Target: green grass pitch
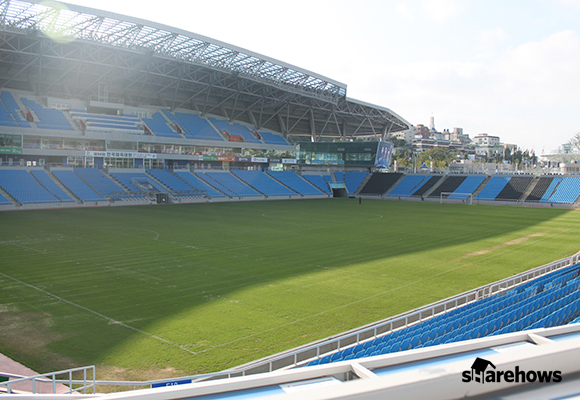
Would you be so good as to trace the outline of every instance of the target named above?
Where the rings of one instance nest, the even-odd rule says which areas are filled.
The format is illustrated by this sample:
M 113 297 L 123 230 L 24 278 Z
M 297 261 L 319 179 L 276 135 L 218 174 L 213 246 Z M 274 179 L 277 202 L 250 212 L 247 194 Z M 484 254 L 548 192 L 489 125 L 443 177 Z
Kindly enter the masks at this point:
M 97 365 L 97 379 L 147 379 L 208 372 L 225 369 L 412 309 L 576 253 L 579 249 L 580 210 L 363 200 L 361 205 L 354 199 L 251 202 L 0 212 L 0 351 L 43 373 L 81 365 Z

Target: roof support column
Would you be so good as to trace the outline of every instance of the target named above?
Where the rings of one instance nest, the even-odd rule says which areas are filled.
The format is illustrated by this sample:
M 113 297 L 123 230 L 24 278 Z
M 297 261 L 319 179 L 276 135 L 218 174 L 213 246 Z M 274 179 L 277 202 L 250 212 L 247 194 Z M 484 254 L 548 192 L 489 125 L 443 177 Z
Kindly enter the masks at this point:
M 309 116 L 310 128 L 311 142 L 316 142 L 316 128 L 314 118 L 313 108 L 310 108 Z

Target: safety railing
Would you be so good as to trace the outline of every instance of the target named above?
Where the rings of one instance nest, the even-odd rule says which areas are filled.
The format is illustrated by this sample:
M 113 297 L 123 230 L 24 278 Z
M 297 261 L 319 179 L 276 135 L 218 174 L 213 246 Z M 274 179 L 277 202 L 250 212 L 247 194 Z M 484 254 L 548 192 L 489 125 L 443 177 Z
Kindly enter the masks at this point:
M 7 394 L 15 393 L 14 385 L 21 387 L 23 383 L 29 383 L 31 386 L 25 390 L 36 394 L 47 389 L 53 394 L 57 394 L 57 384 L 65 385 L 68 389 L 63 394 L 81 393 L 86 394 L 90 392 L 95 393 L 95 385 L 96 379 L 95 366 L 89 366 L 75 368 L 27 377 L 22 377 L 18 375 L 0 373 L 1 376 L 17 379 L 10 379 L 0 383 L 0 393 L 4 387 Z M 19 394 L 22 389 L 16 390 Z M 83 375 L 80 380 L 78 375 Z M 64 380 L 61 376 L 65 376 Z M 72 378 L 75 374 L 75 379 Z M 58 387 L 64 387 L 59 385 Z

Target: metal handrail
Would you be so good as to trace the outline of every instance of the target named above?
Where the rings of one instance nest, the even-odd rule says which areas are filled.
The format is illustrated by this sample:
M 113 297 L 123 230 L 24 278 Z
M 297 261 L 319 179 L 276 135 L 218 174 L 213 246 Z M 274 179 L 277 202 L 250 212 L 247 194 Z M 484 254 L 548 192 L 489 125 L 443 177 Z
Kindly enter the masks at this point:
M 85 394 L 87 394 L 87 389 L 92 388 L 92 393 L 95 394 L 96 382 L 95 366 L 89 366 L 85 367 L 80 367 L 27 377 L 23 377 L 13 380 L 9 380 L 5 382 L 0 382 L 0 387 L 6 386 L 8 395 L 14 393 L 11 386 L 18 383 L 32 381 L 32 393 L 36 395 L 36 389 L 37 383 L 52 383 L 52 393 L 56 395 L 56 383 L 68 383 L 69 390 L 63 394 L 70 394 L 81 391 Z M 83 371 L 83 380 L 72 380 L 72 374 L 79 371 Z M 68 379 L 61 379 L 57 380 L 55 376 L 68 374 Z M 10 374 L 2 373 L 1 376 L 15 377 L 20 376 Z M 92 380 L 87 377 L 87 371 L 92 371 Z M 81 384 L 82 386 L 78 388 L 73 388 L 73 384 Z

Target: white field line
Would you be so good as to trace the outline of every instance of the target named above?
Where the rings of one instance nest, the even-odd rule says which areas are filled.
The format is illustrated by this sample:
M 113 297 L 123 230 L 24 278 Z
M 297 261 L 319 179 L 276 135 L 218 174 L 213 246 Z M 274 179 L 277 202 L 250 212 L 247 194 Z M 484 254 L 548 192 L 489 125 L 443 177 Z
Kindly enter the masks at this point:
M 131 330 L 135 331 L 148 336 L 155 339 L 166 343 L 192 354 L 197 354 L 183 346 L 158 336 L 144 331 L 121 322 L 90 309 L 65 299 L 40 288 L 22 281 L 18 279 L 0 272 L 0 275 L 17 282 L 23 285 L 43 293 L 58 300 L 66 303 L 83 310 L 93 314 L 109 322 L 109 323 L 119 325 Z

